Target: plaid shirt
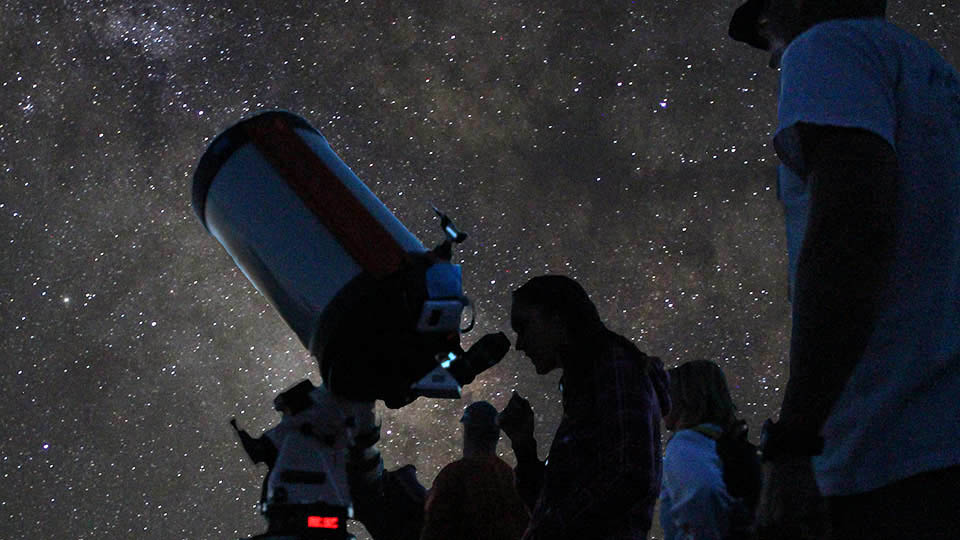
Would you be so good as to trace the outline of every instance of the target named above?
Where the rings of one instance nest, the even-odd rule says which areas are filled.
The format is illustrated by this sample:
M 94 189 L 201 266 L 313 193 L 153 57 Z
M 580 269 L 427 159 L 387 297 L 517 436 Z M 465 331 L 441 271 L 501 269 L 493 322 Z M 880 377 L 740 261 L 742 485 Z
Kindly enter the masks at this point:
M 563 417 L 554 437 L 546 464 L 532 459 L 519 463 L 516 472 L 521 493 L 529 494 L 539 492 L 524 540 L 601 539 L 646 539 L 661 483 L 661 415 L 669 411 L 667 377 L 660 360 L 641 353 L 625 338 L 609 333 L 597 348 L 592 364 L 579 371 L 566 367 L 562 381 Z

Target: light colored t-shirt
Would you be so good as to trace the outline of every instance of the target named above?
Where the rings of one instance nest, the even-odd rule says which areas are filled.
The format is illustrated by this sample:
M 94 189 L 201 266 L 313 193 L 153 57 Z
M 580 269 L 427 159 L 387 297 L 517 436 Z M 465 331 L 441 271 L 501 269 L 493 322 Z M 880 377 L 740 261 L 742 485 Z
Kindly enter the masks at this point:
M 884 138 L 896 152 L 899 170 L 895 254 L 891 281 L 882 294 L 882 305 L 869 343 L 823 428 L 825 451 L 813 460 L 819 487 L 827 495 L 844 495 L 865 492 L 922 472 L 960 464 L 960 216 L 960 78 L 949 64 L 927 44 L 882 19 L 833 20 L 813 27 L 791 43 L 782 59 L 777 144 L 781 159 L 780 192 L 786 215 L 791 284 L 794 278 L 808 212 L 808 186 L 795 172 L 800 166 L 800 150 L 793 125 L 804 123 L 866 129 Z
M 665 540 L 721 540 L 727 536 L 731 527 L 731 512 L 735 500 L 728 494 L 723 478 L 723 468 L 721 460 L 717 453 L 715 440 L 692 429 L 685 429 L 676 432 L 667 445 L 663 462 L 663 476 L 660 499 L 660 518 Z M 720 428 L 712 425 L 719 432 Z

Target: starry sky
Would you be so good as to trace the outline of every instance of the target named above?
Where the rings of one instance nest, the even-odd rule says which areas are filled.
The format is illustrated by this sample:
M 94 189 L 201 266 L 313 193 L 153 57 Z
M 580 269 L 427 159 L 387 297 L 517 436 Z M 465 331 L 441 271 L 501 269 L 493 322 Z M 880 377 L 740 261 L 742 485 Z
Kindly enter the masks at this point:
M 687 0 L 511 2 L 362 0 L 241 2 L 1 1 L 0 6 L 0 384 L 0 514 L 4 538 L 63 538 L 226 539 L 252 535 L 265 529 L 254 508 L 264 470 L 249 463 L 227 422 L 234 415 L 255 436 L 279 419 L 270 402 L 276 393 L 306 377 L 320 383 L 315 362 L 191 212 L 190 191 L 194 167 L 210 140 L 230 124 L 261 109 L 284 108 L 306 117 L 387 206 L 429 247 L 442 239 L 430 203 L 446 211 L 470 237 L 457 252 L 467 293 L 477 305 L 477 328 L 462 339 L 467 347 L 486 332 L 508 330 L 509 292 L 536 274 L 563 273 L 576 277 L 591 294 L 607 324 L 671 366 L 696 358 L 714 359 L 725 369 L 735 400 L 754 431 L 779 405 L 784 382 L 789 319 L 782 217 L 775 190 L 776 157 L 769 142 L 775 121 L 777 81 L 763 54 L 726 39 L 726 24 L 736 2 Z M 389 468 L 413 462 L 427 487 L 442 466 L 460 456 L 459 414 L 465 404 L 483 398 L 502 408 L 514 388 L 529 397 L 538 417 L 537 433 L 544 456 L 560 413 L 557 373 L 537 378 L 527 360 L 514 351 L 465 389 L 463 401 L 421 399 L 399 411 L 380 408 L 383 420 L 382 452 Z M 960 63 L 960 7 L 945 0 L 893 0 L 889 19 L 925 39 L 955 65 Z

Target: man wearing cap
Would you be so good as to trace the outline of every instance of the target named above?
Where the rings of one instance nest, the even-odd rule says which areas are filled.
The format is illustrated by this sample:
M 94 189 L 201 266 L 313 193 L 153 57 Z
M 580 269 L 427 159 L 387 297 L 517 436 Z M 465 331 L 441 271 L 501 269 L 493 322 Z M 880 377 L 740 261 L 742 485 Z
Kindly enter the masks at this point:
M 520 540 L 527 525 L 529 514 L 515 487 L 515 480 L 512 468 L 495 454 L 500 435 L 496 407 L 485 401 L 478 401 L 467 407 L 460 421 L 463 425 L 463 458 L 442 468 L 428 495 L 422 540 Z
M 762 447 L 769 474 L 758 520 L 781 539 L 798 529 L 813 480 L 825 498 L 833 538 L 960 538 L 960 407 L 960 175 L 960 76 L 938 53 L 922 41 L 884 20 L 885 0 L 749 0 L 736 11 L 730 25 L 731 37 L 771 53 L 771 67 L 780 67 L 779 125 L 773 142 L 780 159 L 779 194 L 785 210 L 793 320 L 789 376 L 778 423 L 767 423 Z

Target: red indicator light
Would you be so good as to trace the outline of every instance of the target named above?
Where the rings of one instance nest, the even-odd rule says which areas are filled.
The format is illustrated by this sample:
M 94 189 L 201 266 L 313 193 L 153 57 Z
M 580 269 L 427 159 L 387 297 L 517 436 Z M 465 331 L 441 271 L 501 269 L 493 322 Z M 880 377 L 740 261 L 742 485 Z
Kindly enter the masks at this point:
M 339 526 L 339 517 L 309 516 L 308 516 L 307 521 L 307 527 L 310 528 L 337 529 Z

